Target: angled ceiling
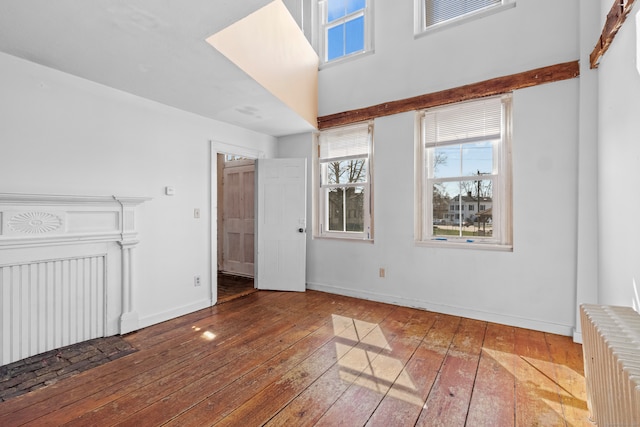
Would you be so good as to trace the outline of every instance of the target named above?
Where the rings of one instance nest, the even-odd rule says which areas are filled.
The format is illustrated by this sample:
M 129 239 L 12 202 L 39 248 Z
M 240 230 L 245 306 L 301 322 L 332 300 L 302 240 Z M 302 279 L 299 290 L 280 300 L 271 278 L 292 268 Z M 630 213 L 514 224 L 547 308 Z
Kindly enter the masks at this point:
M 190 0 L 186 1 L 154 0 L 1 0 L 0 5 L 0 51 L 180 109 L 275 136 L 279 136 L 313 130 L 311 125 L 206 42 L 206 38 L 268 4 L 273 0 Z

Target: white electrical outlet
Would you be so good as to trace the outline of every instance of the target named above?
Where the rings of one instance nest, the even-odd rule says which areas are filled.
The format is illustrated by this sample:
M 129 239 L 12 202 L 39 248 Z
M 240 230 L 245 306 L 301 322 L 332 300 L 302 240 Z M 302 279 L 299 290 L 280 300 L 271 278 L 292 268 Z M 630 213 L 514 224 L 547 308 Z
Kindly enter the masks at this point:
M 194 286 L 198 287 L 199 286 L 201 285 L 201 280 L 200 276 L 196 275 L 195 277 L 194 275 Z

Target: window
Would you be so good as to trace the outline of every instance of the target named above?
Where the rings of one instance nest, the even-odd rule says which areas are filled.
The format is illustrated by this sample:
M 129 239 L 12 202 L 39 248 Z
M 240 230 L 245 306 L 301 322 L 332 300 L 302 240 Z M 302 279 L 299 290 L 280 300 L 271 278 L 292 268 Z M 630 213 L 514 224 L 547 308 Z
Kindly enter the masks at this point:
M 510 135 L 511 95 L 506 95 L 429 109 L 418 113 L 420 133 L 419 144 L 418 172 L 420 177 L 416 195 L 419 212 L 416 225 L 417 240 L 422 242 L 478 244 L 483 243 L 511 247 L 511 188 Z M 469 209 L 466 215 L 449 215 L 450 211 L 465 211 L 465 206 Z
M 318 181 L 315 186 L 317 206 L 315 222 L 315 232 L 316 236 L 363 239 L 372 239 L 371 201 L 372 181 L 371 183 L 372 123 L 365 123 L 323 131 L 317 135 L 317 156 L 315 164 Z
M 320 57 L 327 62 L 364 52 L 370 50 L 371 40 L 371 15 L 371 0 L 318 0 L 320 29 L 319 46 Z
M 510 7 L 515 6 L 514 0 L 415 0 L 416 4 L 416 33 L 417 33 L 436 26 L 442 23 L 456 21 L 476 16 L 480 16 L 500 10 L 504 7 Z

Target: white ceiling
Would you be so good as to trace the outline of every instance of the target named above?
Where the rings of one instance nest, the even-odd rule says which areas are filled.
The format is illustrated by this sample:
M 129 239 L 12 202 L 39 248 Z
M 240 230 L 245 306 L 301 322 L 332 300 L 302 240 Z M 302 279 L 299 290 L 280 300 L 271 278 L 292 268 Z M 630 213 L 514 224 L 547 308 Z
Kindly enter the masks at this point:
M 268 0 L 0 0 L 0 51 L 199 115 L 234 124 L 263 133 L 279 136 L 312 130 L 312 126 L 237 67 L 205 41 L 206 38 L 272 1 Z

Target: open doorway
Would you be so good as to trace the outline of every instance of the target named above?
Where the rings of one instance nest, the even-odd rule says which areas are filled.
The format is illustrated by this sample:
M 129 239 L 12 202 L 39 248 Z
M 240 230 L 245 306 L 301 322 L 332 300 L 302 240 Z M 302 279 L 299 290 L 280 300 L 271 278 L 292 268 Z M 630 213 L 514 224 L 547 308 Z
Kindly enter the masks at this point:
M 254 206 L 255 194 L 255 160 L 242 155 L 217 153 L 216 159 L 217 167 L 217 260 L 217 302 L 221 303 L 256 292 L 254 281 L 254 260 L 255 210 Z

